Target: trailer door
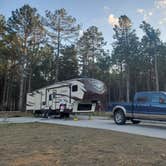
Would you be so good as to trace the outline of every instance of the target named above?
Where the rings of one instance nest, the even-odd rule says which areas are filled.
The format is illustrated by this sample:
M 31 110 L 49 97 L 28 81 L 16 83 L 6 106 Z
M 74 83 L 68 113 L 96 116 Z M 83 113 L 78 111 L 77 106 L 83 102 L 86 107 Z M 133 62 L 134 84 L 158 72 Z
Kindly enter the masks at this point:
M 53 90 L 52 97 L 52 109 L 55 110 L 56 108 L 57 101 L 56 100 L 56 92 L 57 94 L 56 90 Z

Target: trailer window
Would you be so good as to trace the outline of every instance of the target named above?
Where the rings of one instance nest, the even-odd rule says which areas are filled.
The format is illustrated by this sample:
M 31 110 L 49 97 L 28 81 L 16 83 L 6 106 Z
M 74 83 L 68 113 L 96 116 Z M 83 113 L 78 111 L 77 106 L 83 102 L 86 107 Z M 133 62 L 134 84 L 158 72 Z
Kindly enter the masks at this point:
M 56 96 L 56 92 L 53 92 L 53 97 L 55 100 Z
M 49 97 L 49 101 L 52 100 L 52 94 L 50 94 Z
M 78 86 L 77 85 L 73 85 L 72 88 L 72 92 L 74 92 L 78 91 Z

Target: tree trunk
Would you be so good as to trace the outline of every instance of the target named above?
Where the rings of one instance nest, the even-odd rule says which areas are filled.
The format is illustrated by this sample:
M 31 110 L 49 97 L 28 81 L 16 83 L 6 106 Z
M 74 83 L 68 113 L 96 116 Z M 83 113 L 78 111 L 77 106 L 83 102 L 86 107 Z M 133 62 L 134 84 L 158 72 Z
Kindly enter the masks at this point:
M 32 92 L 31 91 L 31 85 L 32 73 L 32 68 L 30 66 L 30 71 L 28 79 L 28 93 Z
M 155 85 L 156 91 L 159 91 L 159 84 L 158 71 L 157 58 L 157 54 L 155 52 Z
M 130 100 L 130 75 L 128 67 L 127 67 L 126 80 L 126 101 L 129 102 Z
M 120 65 L 120 79 L 119 84 L 120 82 L 119 87 L 119 101 L 122 101 L 123 99 L 123 92 L 122 94 L 123 90 L 123 75 L 122 66 L 122 62 Z
M 3 93 L 2 106 L 3 111 L 7 110 L 6 109 L 6 96 L 7 92 L 6 94 L 7 90 L 7 74 L 5 74 L 4 83 Z
M 20 79 L 20 86 L 19 97 L 19 101 L 18 108 L 19 106 L 19 111 L 23 111 L 23 100 L 24 86 L 24 68 L 22 63 L 20 66 L 20 74 L 21 72 Z
M 21 61 L 20 66 L 20 84 L 19 99 L 19 103 L 18 105 L 19 111 L 24 111 L 23 109 L 24 101 L 25 97 L 24 99 L 24 84 L 25 80 L 24 77 L 25 71 L 24 73 L 25 68 L 24 70 L 24 65 L 26 64 L 27 56 L 28 55 L 27 52 L 27 39 L 28 35 L 25 31 L 24 40 L 24 45 L 23 50 L 24 48 L 23 54 L 21 56 L 20 63 Z
M 7 84 L 6 97 L 6 110 L 9 111 L 10 107 L 10 101 L 9 103 L 10 94 L 9 96 L 10 90 L 10 83 Z
M 58 81 L 59 69 L 59 61 L 60 47 L 60 19 L 59 17 L 58 24 L 58 41 L 57 52 L 56 65 L 56 74 L 55 81 L 57 82 Z
M 82 61 L 83 59 L 82 70 L 82 75 L 83 77 L 87 76 L 87 64 L 86 66 L 87 62 L 87 59 L 85 54 L 83 54 L 83 58 Z
M 147 77 L 145 74 L 146 79 L 147 89 L 149 92 L 151 90 L 150 85 L 150 79 L 151 81 L 150 75 L 150 71 L 148 69 L 147 73 Z
M 27 81 L 28 80 L 24 79 L 24 83 L 23 96 L 23 107 L 22 105 L 23 111 L 26 111 L 26 101 L 27 87 Z

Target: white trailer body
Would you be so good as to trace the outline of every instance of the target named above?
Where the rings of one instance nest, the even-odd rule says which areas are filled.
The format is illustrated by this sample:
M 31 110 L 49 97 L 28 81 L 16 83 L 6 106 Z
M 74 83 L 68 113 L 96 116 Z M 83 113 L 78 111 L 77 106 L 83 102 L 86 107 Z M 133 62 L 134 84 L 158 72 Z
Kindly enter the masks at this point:
M 79 78 L 77 79 L 69 80 L 61 82 L 56 83 L 46 87 L 36 90 L 31 93 L 27 93 L 27 97 L 26 108 L 27 111 L 32 110 L 30 111 L 44 110 L 48 110 L 50 109 L 56 111 L 57 113 L 60 111 L 60 107 L 62 103 L 65 103 L 65 111 L 70 112 L 68 113 L 75 112 L 93 112 L 95 111 L 96 103 L 99 98 L 97 98 L 105 93 L 106 89 L 104 83 L 98 80 L 89 78 Z M 96 88 L 96 91 L 93 90 Z

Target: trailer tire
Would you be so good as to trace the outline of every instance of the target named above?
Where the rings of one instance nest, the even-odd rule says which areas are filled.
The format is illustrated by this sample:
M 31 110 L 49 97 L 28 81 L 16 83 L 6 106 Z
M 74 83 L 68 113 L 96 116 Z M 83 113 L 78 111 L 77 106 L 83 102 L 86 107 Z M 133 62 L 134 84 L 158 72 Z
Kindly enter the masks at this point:
M 44 118 L 48 118 L 49 114 L 48 115 L 49 110 L 45 110 L 42 116 Z
M 41 110 L 34 110 L 33 113 L 34 117 L 40 117 L 42 114 Z
M 114 114 L 114 120 L 116 124 L 120 125 L 124 125 L 126 121 L 126 118 L 123 110 L 121 109 L 119 109 L 115 111 Z
M 70 114 L 69 113 L 65 113 L 65 118 L 69 118 L 70 116 Z

